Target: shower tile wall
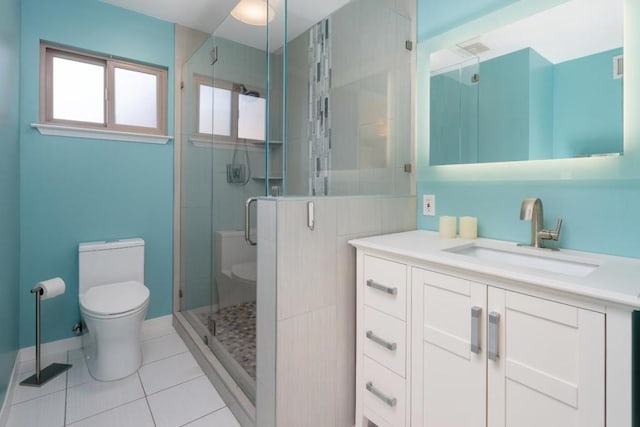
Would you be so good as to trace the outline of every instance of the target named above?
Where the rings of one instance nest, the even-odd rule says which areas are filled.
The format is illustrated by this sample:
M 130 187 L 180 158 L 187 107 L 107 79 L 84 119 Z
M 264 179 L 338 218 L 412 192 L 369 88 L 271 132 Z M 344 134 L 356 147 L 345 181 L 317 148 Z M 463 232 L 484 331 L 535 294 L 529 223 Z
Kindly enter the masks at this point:
M 404 172 L 404 165 L 411 162 L 411 53 L 405 49 L 405 40 L 411 40 L 411 2 L 403 0 L 354 0 L 330 16 L 331 60 L 331 84 L 330 97 L 331 141 L 329 187 L 329 195 L 380 194 L 401 194 L 410 192 L 410 174 Z M 313 153 L 309 153 L 303 129 L 299 127 L 302 112 L 306 113 L 309 100 L 308 63 L 304 62 L 307 57 L 310 36 L 308 32 L 289 43 L 288 105 L 287 186 L 289 195 L 309 195 L 308 188 L 303 188 L 301 183 L 309 180 L 309 169 L 305 166 L 313 163 Z

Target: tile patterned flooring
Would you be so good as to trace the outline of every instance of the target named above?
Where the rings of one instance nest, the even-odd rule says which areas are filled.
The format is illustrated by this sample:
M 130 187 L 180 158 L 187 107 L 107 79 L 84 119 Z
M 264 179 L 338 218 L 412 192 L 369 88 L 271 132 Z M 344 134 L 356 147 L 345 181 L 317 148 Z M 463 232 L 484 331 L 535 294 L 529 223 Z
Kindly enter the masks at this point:
M 234 417 L 173 328 L 169 327 L 162 330 L 156 330 L 143 335 L 143 365 L 138 372 L 126 378 L 111 382 L 99 382 L 90 377 L 81 349 L 43 356 L 42 367 L 54 362 L 72 363 L 73 367 L 67 372 L 40 388 L 26 387 L 17 385 L 9 411 L 8 427 L 148 427 L 241 427 Z M 35 361 L 24 361 L 18 366 L 19 382 L 33 374 Z
M 208 312 L 196 312 L 196 316 L 205 327 L 207 327 L 209 315 L 215 321 L 216 329 L 215 337 L 227 351 L 243 368 L 255 381 L 256 377 L 256 317 L 257 309 L 256 302 L 253 301 L 227 307 L 220 309 L 216 312 L 211 314 Z

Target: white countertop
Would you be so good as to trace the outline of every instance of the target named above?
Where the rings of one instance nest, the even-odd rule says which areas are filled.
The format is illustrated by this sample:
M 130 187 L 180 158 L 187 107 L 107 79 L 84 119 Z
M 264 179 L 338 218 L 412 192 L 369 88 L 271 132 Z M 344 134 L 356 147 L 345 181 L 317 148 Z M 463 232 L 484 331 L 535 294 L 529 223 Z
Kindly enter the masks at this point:
M 349 243 L 357 248 L 373 250 L 410 258 L 417 261 L 424 261 L 533 285 L 548 289 L 595 299 L 640 309 L 640 260 L 636 259 L 569 250 L 552 251 L 526 247 L 518 247 L 516 243 L 489 239 L 466 240 L 458 238 L 454 239 L 441 239 L 436 232 L 421 230 L 351 240 Z M 496 261 L 481 260 L 470 256 L 445 251 L 452 248 L 471 244 L 475 244 L 499 250 L 514 251 L 552 259 L 558 258 L 591 263 L 599 265 L 594 271 L 583 277 L 579 277 L 532 268 L 522 267 Z

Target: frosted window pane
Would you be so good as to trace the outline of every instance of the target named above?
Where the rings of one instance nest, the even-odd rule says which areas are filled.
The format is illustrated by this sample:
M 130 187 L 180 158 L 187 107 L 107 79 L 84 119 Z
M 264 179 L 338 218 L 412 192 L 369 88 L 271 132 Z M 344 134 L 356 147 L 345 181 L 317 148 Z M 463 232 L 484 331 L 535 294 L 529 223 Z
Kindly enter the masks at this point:
M 199 97 L 198 120 L 198 134 L 213 134 L 213 87 L 204 85 L 199 85 Z
M 53 102 L 53 119 L 78 121 L 104 124 L 104 66 L 57 57 L 53 57 L 53 86 L 52 90 Z
M 198 133 L 203 134 L 212 134 L 226 136 L 231 136 L 231 91 L 225 89 L 215 88 L 205 85 L 199 85 L 199 122 Z
M 254 97 L 240 94 L 239 96 L 238 139 L 247 139 L 265 141 L 265 129 L 266 125 L 265 118 L 265 111 L 266 103 L 264 98 Z
M 116 67 L 114 70 L 115 123 L 121 125 L 126 125 L 153 128 L 158 128 L 158 109 L 157 76 L 153 74 L 130 70 Z

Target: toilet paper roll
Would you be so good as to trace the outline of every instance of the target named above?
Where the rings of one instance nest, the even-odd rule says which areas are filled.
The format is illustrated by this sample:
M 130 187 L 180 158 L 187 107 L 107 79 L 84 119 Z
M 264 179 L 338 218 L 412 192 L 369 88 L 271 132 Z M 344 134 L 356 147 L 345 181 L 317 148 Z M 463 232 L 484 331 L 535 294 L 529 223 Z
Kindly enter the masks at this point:
M 56 278 L 51 279 L 40 282 L 36 285 L 36 288 L 39 287 L 42 289 L 42 293 L 41 300 L 52 298 L 64 294 L 65 290 L 65 285 L 64 281 L 60 278 L 56 277 Z

